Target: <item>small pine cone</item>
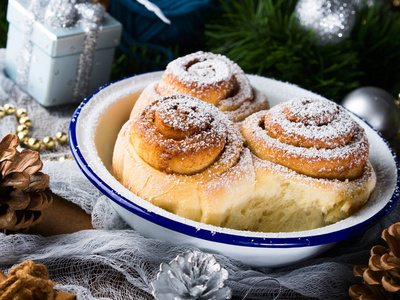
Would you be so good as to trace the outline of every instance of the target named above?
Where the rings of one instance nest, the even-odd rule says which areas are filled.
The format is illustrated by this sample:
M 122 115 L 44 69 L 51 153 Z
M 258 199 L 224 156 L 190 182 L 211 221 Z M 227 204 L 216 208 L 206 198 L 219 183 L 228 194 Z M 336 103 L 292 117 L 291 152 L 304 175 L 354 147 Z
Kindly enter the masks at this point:
M 0 271 L 0 299 L 32 299 L 65 300 L 76 300 L 76 295 L 52 289 L 57 283 L 48 279 L 48 270 L 43 264 L 36 264 L 32 261 L 24 261 L 19 265 L 12 268 L 8 275 Z
M 25 231 L 34 225 L 40 222 L 42 218 L 42 211 L 51 205 L 53 200 L 51 192 L 48 188 L 49 184 L 49 176 L 40 172 L 43 165 L 38 151 L 26 150 L 19 152 L 16 148 L 19 144 L 19 140 L 17 136 L 13 134 L 7 134 L 0 143 L 0 229 L 4 230 L 8 230 L 12 232 Z
M 369 261 L 368 266 L 359 265 L 354 267 L 354 275 L 363 279 L 362 284 L 354 285 L 350 287 L 349 294 L 352 299 L 400 299 L 400 222 L 392 225 L 387 229 L 382 232 L 382 238 L 388 243 L 389 247 L 388 249 L 379 245 L 372 247 L 370 252 L 371 254 Z
M 183 254 L 178 256 L 168 264 L 162 263 L 156 280 L 151 283 L 153 290 L 152 292 L 155 299 L 172 300 L 178 299 L 183 300 L 208 300 L 231 299 L 231 289 L 224 284 L 229 275 L 228 271 L 219 265 L 214 256 L 210 254 L 206 254 L 199 251 L 188 251 Z

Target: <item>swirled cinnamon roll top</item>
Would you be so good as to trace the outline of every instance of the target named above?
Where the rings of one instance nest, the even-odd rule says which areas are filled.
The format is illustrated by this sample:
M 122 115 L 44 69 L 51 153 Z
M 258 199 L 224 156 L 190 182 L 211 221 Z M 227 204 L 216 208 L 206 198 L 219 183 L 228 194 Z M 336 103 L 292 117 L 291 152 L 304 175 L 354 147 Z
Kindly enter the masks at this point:
M 131 115 L 136 114 L 149 103 L 160 97 L 177 94 L 182 94 L 191 96 L 212 104 L 217 107 L 222 111 L 234 122 L 240 121 L 249 115 L 257 111 L 269 108 L 269 103 L 265 96 L 259 91 L 253 88 L 242 69 L 235 63 L 223 55 L 210 53 L 200 51 L 195 53 L 181 57 L 169 63 L 160 81 L 149 85 L 144 91 L 136 103 Z
M 238 158 L 242 144 L 238 133 L 232 132 L 227 119 L 223 118 L 219 111 L 214 107 L 193 97 L 181 95 L 172 95 L 156 101 L 149 105 L 139 114 L 135 117 L 131 129 L 130 140 L 136 152 L 149 164 L 155 168 L 169 173 L 188 174 L 198 173 L 211 166 L 218 160 L 218 166 L 212 167 L 226 169 Z
M 307 98 L 297 98 L 288 102 L 280 103 L 268 111 L 259 112 L 247 118 L 243 123 L 241 131 L 249 147 L 258 157 L 287 167 L 301 174 L 317 178 L 337 179 L 342 180 L 359 178 L 362 174 L 369 154 L 369 144 L 363 128 L 342 108 L 333 102 L 326 100 Z

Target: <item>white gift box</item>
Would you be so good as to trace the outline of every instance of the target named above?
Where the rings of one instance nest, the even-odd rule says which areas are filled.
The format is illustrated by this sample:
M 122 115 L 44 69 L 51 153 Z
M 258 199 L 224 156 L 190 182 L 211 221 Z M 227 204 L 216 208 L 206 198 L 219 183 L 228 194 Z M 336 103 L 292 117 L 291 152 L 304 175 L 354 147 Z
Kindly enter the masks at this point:
M 90 67 L 91 71 L 86 78 L 85 90 L 77 93 L 77 89 L 83 82 L 77 83 L 79 68 L 88 68 L 80 62 L 80 58 L 85 48 L 85 40 L 88 34 L 83 25 L 78 22 L 76 25 L 66 28 L 58 28 L 39 21 L 27 22 L 32 16 L 30 9 L 30 0 L 9 0 L 7 15 L 9 26 L 6 51 L 6 71 L 7 75 L 43 106 L 51 106 L 82 101 L 87 96 L 109 82 L 115 47 L 119 45 L 122 29 L 122 25 L 108 14 L 105 13 L 100 25 L 97 29 L 94 50 L 92 54 Z M 26 71 L 21 85 L 21 69 Z M 30 42 L 26 43 L 28 37 Z

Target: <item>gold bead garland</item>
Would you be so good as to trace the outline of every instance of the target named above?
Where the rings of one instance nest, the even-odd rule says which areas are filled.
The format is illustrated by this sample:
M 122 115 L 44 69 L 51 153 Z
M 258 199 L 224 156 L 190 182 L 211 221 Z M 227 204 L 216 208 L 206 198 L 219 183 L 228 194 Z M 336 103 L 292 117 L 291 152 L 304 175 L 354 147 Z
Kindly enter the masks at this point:
M 26 136 L 28 135 L 29 131 L 29 127 L 23 124 L 19 124 L 21 125 L 18 125 L 16 131 L 17 129 L 17 133 L 21 133 L 25 135 Z
M 18 108 L 17 110 L 13 104 L 8 103 L 3 106 L 0 106 L 0 119 L 7 115 L 15 115 L 17 119 L 19 124 L 16 129 L 16 133 L 20 140 L 20 145 L 25 148 L 28 148 L 32 150 L 38 151 L 42 148 L 49 150 L 53 149 L 56 145 L 56 141 L 60 144 L 65 144 L 68 140 L 68 135 L 64 132 L 61 131 L 56 133 L 55 137 L 45 136 L 41 141 L 36 138 L 29 136 L 29 132 L 32 122 L 28 116 L 27 110 L 24 108 Z
M 62 132 L 57 132 L 55 138 L 58 142 L 62 144 L 66 143 L 68 139 L 68 135 L 66 133 Z
M 19 118 L 19 124 L 27 126 L 29 128 L 32 124 L 30 118 L 26 116 Z
M 15 113 L 15 109 L 14 105 L 10 104 L 5 104 L 4 107 L 4 111 L 6 115 L 11 115 Z
M 55 144 L 55 140 L 51 137 L 47 136 L 45 136 L 42 141 L 43 145 L 46 149 L 50 149 L 49 150 L 54 148 Z
M 20 108 L 16 110 L 15 114 L 18 119 L 22 118 L 23 117 L 27 117 L 27 110 L 24 108 Z

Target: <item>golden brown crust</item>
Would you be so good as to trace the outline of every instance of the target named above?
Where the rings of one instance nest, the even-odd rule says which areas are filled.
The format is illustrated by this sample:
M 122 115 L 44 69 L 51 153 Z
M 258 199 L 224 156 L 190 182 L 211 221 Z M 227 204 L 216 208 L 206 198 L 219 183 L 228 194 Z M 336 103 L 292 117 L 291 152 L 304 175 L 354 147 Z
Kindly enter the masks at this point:
M 342 108 L 330 101 L 305 98 L 298 98 L 291 101 L 279 104 L 270 110 L 257 113 L 247 118 L 242 124 L 241 131 L 250 149 L 259 157 L 287 167 L 301 174 L 313 177 L 344 180 L 357 178 L 361 176 L 369 153 L 369 145 L 364 131 Z
M 134 117 L 130 131 L 130 141 L 134 149 L 142 159 L 155 168 L 168 173 L 189 174 L 198 173 L 209 167 L 219 159 L 218 168 L 224 170 L 234 161 L 238 158 L 242 144 L 237 135 L 230 134 L 227 119 L 221 117 L 221 113 L 214 107 L 193 97 L 181 95 L 172 95 L 157 100 L 147 106 L 141 113 Z M 231 157 L 224 157 L 224 152 L 231 147 L 238 150 L 230 153 Z
M 156 91 L 161 95 L 165 95 L 182 94 L 192 96 L 217 106 L 220 101 L 228 97 L 232 91 L 234 86 L 234 82 L 228 78 L 225 78 L 212 83 L 204 83 L 200 85 L 193 81 L 186 81 L 180 80 L 171 72 L 165 72 L 162 78 L 157 87 Z M 249 99 L 252 95 L 247 95 Z
M 141 111 L 146 105 L 163 96 L 178 94 L 182 94 L 192 96 L 214 105 L 226 114 L 231 121 L 237 122 L 242 120 L 249 115 L 257 111 L 269 108 L 269 104 L 264 94 L 253 88 L 245 74 L 238 65 L 224 56 L 200 51 L 177 59 L 171 62 L 168 66 L 162 78 L 159 82 L 150 84 L 144 91 L 137 101 L 132 111 L 131 117 Z
M 167 96 L 150 104 L 143 113 L 127 122 L 120 131 L 114 150 L 113 165 L 115 176 L 123 185 L 145 199 L 156 205 L 181 216 L 194 220 L 216 225 L 220 225 L 230 206 L 232 198 L 236 195 L 250 193 L 254 185 L 254 173 L 249 150 L 244 148 L 240 134 L 233 124 L 215 107 L 198 99 L 187 96 Z M 156 114 L 163 115 L 166 108 L 168 112 L 161 123 L 168 123 L 168 117 L 178 117 L 172 124 L 180 133 L 170 135 L 171 126 L 167 126 L 167 137 L 163 135 L 151 122 Z M 189 112 L 190 117 L 195 119 L 183 121 L 187 116 L 177 116 L 178 111 Z M 180 131 L 185 131 L 183 139 Z M 213 140 L 217 140 L 215 149 Z M 198 112 L 193 112 L 194 106 Z M 192 147 L 192 144 L 202 147 Z M 176 164 L 170 163 L 176 160 Z M 154 138 L 149 136 L 154 134 Z

